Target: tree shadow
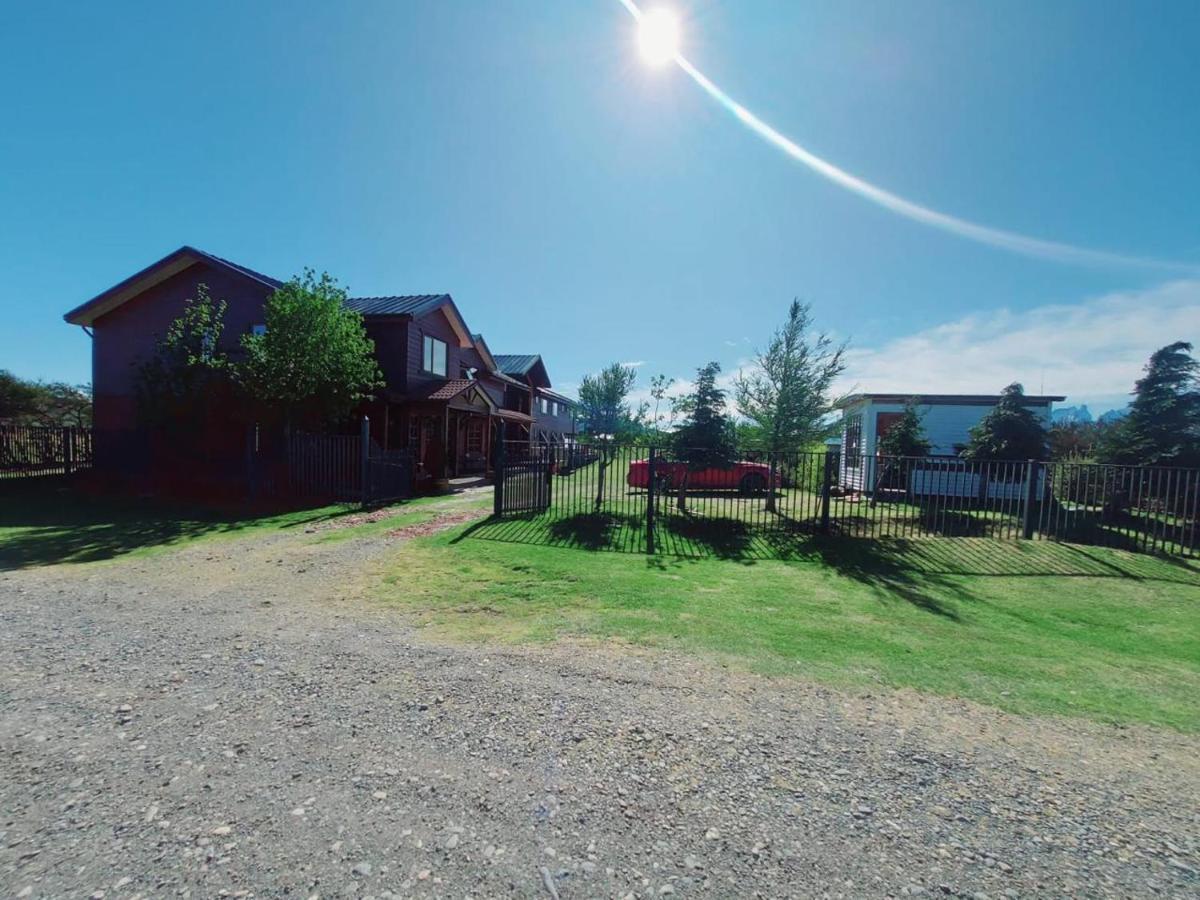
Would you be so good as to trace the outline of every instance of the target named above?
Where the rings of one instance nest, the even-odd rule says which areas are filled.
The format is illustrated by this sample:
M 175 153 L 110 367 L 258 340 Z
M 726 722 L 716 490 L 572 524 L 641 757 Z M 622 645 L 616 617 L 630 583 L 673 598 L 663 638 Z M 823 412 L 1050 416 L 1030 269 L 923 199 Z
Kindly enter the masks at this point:
M 760 549 L 755 547 L 754 530 L 743 520 L 731 518 L 690 516 L 685 514 L 673 514 L 657 520 L 656 539 L 662 552 L 695 558 L 711 558 L 751 563 L 761 556 Z
M 518 544 L 625 553 L 646 553 L 644 518 L 640 516 L 607 512 L 597 513 L 578 512 L 567 516 L 555 516 L 542 513 L 530 512 L 490 517 L 473 523 L 452 539 L 451 543 L 474 539 Z
M 42 479 L 0 483 L 0 571 L 63 563 L 80 563 L 110 559 L 144 548 L 169 545 L 210 534 L 237 532 L 271 520 L 286 512 L 297 513 L 297 507 L 209 508 L 153 500 L 83 493 L 69 478 Z M 331 511 L 327 508 L 312 509 L 312 515 L 299 514 L 281 523 L 279 527 L 307 526 L 356 512 L 350 508 Z
M 670 513 L 659 514 L 655 530 L 656 553 L 645 557 L 647 565 L 665 571 L 712 559 L 750 565 L 767 560 L 822 564 L 838 574 L 871 587 L 885 602 L 899 599 L 919 609 L 952 621 L 961 621 L 963 612 L 979 599 L 963 578 L 1080 577 L 1157 581 L 1200 586 L 1200 562 L 1041 540 L 1004 540 L 987 537 L 872 538 L 814 534 L 814 521 L 779 518 L 769 528 L 737 519 Z M 579 512 L 559 518 L 552 512 L 484 520 L 469 527 L 454 540 L 482 539 L 590 550 L 609 550 L 642 554 L 646 553 L 644 515 Z

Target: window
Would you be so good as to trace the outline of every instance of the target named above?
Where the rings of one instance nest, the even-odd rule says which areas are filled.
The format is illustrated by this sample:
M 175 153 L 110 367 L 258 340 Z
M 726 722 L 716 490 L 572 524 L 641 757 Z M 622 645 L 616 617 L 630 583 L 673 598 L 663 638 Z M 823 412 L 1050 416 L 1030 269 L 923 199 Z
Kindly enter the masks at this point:
M 557 417 L 559 414 L 558 402 L 554 401 L 550 401 L 550 415 Z
M 423 338 L 423 371 L 445 377 L 447 372 L 447 346 L 445 342 L 426 334 Z
M 845 467 L 851 469 L 859 469 L 861 464 L 861 441 L 862 423 L 861 414 L 846 418 L 844 444 Z
M 265 324 L 253 324 L 250 329 L 250 333 L 253 335 L 262 335 L 266 334 L 267 329 Z

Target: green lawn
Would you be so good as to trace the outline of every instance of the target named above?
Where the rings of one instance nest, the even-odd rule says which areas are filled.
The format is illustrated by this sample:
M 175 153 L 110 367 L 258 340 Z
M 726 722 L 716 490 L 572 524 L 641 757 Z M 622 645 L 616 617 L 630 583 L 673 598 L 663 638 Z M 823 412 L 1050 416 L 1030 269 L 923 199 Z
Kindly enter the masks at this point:
M 355 535 L 367 535 L 423 522 L 437 514 L 438 507 L 451 501 L 445 496 L 420 497 L 389 508 L 387 518 L 358 522 L 362 512 L 357 505 L 341 504 L 281 512 L 239 510 L 213 511 L 192 504 L 184 505 L 146 499 L 87 495 L 71 488 L 65 480 L 50 478 L 0 482 L 0 570 L 61 563 L 91 562 L 129 555 L 153 553 L 191 541 L 249 534 L 258 531 L 321 527 L 314 540 L 336 540 Z M 489 497 L 468 501 L 475 507 L 491 501 Z M 322 526 L 335 524 L 340 527 L 327 530 Z M 461 500 L 455 500 L 456 509 L 463 508 Z
M 410 543 L 400 550 L 382 590 L 387 600 L 414 612 L 420 621 L 455 637 L 485 641 L 545 641 L 566 635 L 625 641 L 711 655 L 770 674 L 797 674 L 837 684 L 897 686 L 972 699 L 1019 712 L 1055 713 L 1200 731 L 1200 566 L 1111 550 L 1050 543 L 956 539 L 901 541 L 825 540 L 759 548 L 756 536 L 735 547 L 715 546 L 700 535 L 700 558 L 637 555 L 637 525 L 613 519 L 608 529 L 584 529 L 582 519 L 573 526 L 533 519 L 481 523 Z

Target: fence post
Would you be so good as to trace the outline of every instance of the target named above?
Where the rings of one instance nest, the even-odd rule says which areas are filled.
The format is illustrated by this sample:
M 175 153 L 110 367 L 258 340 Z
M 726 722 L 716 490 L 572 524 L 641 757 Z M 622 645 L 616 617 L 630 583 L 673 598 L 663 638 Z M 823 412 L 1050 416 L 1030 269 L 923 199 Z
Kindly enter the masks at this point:
M 64 465 L 64 475 L 69 476 L 73 473 L 74 451 L 73 429 L 66 426 L 63 431 Z
M 647 508 L 646 515 L 647 539 L 646 538 L 647 553 L 651 555 L 655 554 L 655 507 L 656 451 L 652 445 L 648 452 Z
M 833 469 L 833 454 L 827 450 L 825 454 L 821 500 L 820 532 L 828 535 L 830 528 L 830 512 Z
M 370 468 L 369 464 L 370 452 L 370 422 L 369 417 L 364 415 L 361 420 L 360 439 L 361 447 L 360 451 L 361 465 L 361 502 L 363 506 L 369 505 L 371 496 L 370 487 Z
M 1033 538 L 1034 528 L 1033 508 L 1035 501 L 1040 471 L 1043 464 L 1030 458 L 1026 464 L 1026 479 L 1022 520 L 1022 537 L 1027 540 Z
M 503 424 L 500 425 L 496 454 L 494 496 L 494 515 L 498 517 L 503 513 L 503 497 L 505 477 L 506 456 L 506 448 L 503 433 Z

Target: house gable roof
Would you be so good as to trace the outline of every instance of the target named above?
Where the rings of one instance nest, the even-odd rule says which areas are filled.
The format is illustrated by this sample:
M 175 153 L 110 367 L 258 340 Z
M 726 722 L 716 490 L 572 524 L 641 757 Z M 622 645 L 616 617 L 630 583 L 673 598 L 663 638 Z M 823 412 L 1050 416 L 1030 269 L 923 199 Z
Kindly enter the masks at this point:
M 448 379 L 419 386 L 411 392 L 392 391 L 384 392 L 387 398 L 396 402 L 414 402 L 444 404 L 450 408 L 467 411 L 486 412 L 491 415 L 497 412 L 496 404 L 480 383 L 471 379 Z
M 537 387 L 546 388 L 552 387 L 543 359 L 537 354 L 495 354 L 494 357 L 501 372 L 507 376 L 531 380 Z
M 220 267 L 257 282 L 272 291 L 281 287 L 284 282 L 197 248 L 185 245 L 65 314 L 64 319 L 71 324 L 90 326 L 97 319 L 156 285 L 198 263 L 203 262 Z M 407 316 L 415 318 L 443 309 L 463 348 L 475 346 L 471 333 L 449 294 L 424 294 L 380 297 L 347 298 L 346 306 L 359 312 L 365 317 Z
M 487 344 L 482 334 L 474 333 L 471 337 L 476 350 L 489 372 L 499 373 L 498 365 Z
M 433 311 L 451 299 L 449 294 L 422 294 L 356 298 L 348 298 L 345 305 L 359 312 L 364 316 L 397 316 L 404 315 L 417 317 Z
M 463 317 L 449 294 L 424 294 L 358 298 L 347 298 L 346 306 L 357 311 L 366 318 L 407 317 L 415 319 L 428 315 L 440 310 L 444 313 L 456 335 L 460 348 L 473 348 L 475 344 L 473 337 Z
M 281 286 L 282 282 L 207 252 L 185 245 L 79 306 L 64 315 L 64 319 L 71 324 L 90 326 L 95 320 L 176 274 L 198 263 L 203 262 L 220 267 L 260 283 L 265 287 L 273 290 Z

